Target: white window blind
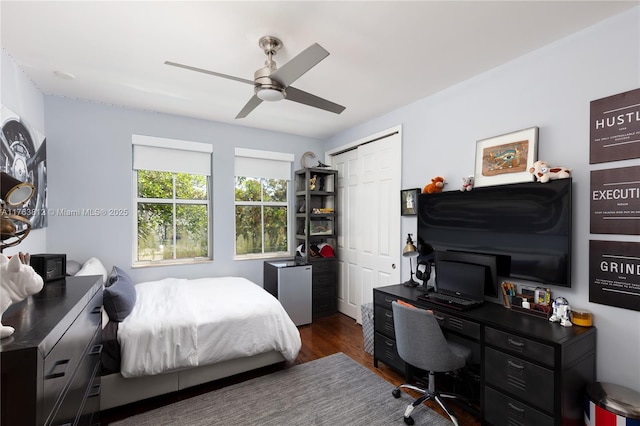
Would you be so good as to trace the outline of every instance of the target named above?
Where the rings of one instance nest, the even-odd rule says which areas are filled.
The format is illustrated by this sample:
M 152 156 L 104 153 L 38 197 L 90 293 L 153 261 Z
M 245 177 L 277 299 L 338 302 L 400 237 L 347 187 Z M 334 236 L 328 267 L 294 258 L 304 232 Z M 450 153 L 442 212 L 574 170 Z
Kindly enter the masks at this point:
M 211 176 L 211 156 L 213 149 L 212 145 L 203 143 L 139 135 L 132 135 L 133 153 L 133 168 L 137 170 L 147 170 L 206 175 Z
M 291 164 L 294 160 L 294 154 L 281 153 L 266 151 L 237 148 L 235 150 L 235 176 L 242 176 L 259 178 L 291 180 Z

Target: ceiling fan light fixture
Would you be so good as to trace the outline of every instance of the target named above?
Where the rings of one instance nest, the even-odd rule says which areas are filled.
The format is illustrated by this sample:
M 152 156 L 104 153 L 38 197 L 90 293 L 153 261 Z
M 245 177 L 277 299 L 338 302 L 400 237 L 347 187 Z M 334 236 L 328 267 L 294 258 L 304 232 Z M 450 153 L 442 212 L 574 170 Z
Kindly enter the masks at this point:
M 279 101 L 285 98 L 286 94 L 284 89 L 280 89 L 271 87 L 261 87 L 256 89 L 256 96 L 262 100 L 272 102 Z

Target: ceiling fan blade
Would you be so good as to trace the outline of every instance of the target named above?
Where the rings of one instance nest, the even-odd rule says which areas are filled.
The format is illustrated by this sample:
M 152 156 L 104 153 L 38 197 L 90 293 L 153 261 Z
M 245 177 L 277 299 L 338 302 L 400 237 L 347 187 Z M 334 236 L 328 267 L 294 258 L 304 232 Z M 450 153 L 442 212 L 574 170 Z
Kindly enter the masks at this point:
M 256 107 L 262 103 L 262 100 L 255 95 L 247 102 L 247 103 L 234 119 L 242 118 L 246 117 L 249 113 L 253 111 Z
M 211 75 L 228 79 L 240 82 L 249 84 L 254 85 L 254 81 L 228 75 L 208 70 L 169 61 L 163 62 L 167 65 L 173 66 L 186 69 Z
M 285 64 L 280 67 L 268 77 L 281 84 L 285 88 L 294 82 L 318 63 L 329 55 L 329 52 L 316 43 L 312 45 Z
M 286 97 L 285 99 L 321 109 L 338 114 L 345 110 L 345 107 L 327 100 L 303 91 L 290 86 L 286 90 Z

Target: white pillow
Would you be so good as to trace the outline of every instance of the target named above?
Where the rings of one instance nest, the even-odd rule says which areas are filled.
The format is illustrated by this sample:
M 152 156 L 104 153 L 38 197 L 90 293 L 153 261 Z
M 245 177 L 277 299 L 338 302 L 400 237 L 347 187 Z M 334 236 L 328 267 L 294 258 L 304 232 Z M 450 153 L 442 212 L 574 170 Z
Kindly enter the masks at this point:
M 76 276 L 99 275 L 103 276 L 103 285 L 105 284 L 108 274 L 105 268 L 101 262 L 97 258 L 93 257 L 86 261 L 80 270 L 75 274 Z

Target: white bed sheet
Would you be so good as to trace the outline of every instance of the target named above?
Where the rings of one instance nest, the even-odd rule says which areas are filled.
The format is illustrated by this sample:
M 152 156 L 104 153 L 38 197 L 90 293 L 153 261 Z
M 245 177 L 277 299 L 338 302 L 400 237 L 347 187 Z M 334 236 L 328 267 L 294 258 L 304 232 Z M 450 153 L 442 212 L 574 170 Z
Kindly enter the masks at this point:
M 121 346 L 121 375 L 126 378 L 157 374 L 167 371 L 204 365 L 274 350 L 279 352 L 289 361 L 294 360 L 302 346 L 299 331 L 277 299 L 253 282 L 241 277 L 222 277 L 189 280 L 170 278 L 136 284 L 137 299 L 135 307 L 129 316 L 118 325 L 118 340 Z

